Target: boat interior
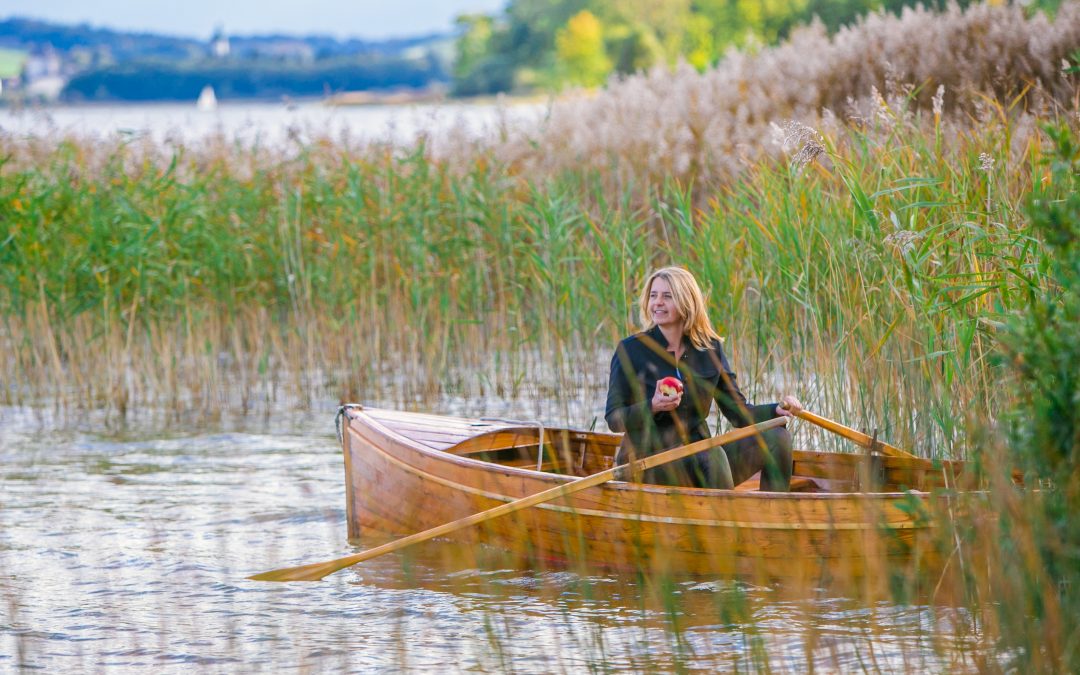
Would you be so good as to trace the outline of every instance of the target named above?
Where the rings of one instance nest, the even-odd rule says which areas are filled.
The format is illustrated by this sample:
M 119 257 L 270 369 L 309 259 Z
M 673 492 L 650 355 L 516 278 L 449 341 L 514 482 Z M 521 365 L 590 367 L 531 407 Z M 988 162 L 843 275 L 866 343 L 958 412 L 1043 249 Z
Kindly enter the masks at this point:
M 527 427 L 498 429 L 469 438 L 446 448 L 445 452 L 502 465 L 566 475 L 586 476 L 612 467 L 620 435 L 555 428 L 545 429 Z M 853 445 L 854 452 L 848 453 L 795 451 L 791 491 L 808 493 L 831 492 L 898 492 L 908 490 L 923 491 L 955 484 L 960 466 L 954 462 L 936 463 L 927 460 L 889 457 L 867 453 Z M 757 491 L 759 476 L 755 475 L 735 488 L 739 491 Z
M 619 434 L 545 427 L 537 423 L 493 418 L 473 419 L 365 408 L 362 414 L 387 429 L 431 449 L 500 465 L 564 475 L 586 476 L 611 468 L 621 438 Z M 851 453 L 795 451 L 791 488 L 793 492 L 821 493 L 929 491 L 938 488 L 974 488 L 962 472 L 963 462 L 935 461 L 919 458 L 895 457 L 869 453 L 853 444 Z M 738 491 L 758 490 L 758 477 L 754 476 L 734 488 Z

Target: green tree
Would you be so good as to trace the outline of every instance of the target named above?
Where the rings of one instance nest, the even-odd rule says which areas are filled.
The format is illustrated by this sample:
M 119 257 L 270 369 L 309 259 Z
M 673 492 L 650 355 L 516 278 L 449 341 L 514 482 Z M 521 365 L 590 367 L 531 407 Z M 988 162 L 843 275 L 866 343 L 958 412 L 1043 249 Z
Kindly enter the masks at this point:
M 681 57 L 699 69 L 710 67 L 730 46 L 742 46 L 749 40 L 770 45 L 787 36 L 794 27 L 819 17 L 831 32 L 871 11 L 882 9 L 894 12 L 916 4 L 917 0 L 509 0 L 503 13 L 494 17 L 465 17 L 460 25 L 465 29 L 458 43 L 458 61 L 453 73 L 455 93 L 478 93 L 562 86 L 567 80 L 599 82 L 604 56 L 617 73 L 626 74 L 647 69 L 658 63 L 674 64 Z M 557 35 L 566 35 L 570 19 L 586 11 L 597 20 L 605 46 L 603 51 L 592 45 L 592 56 L 575 53 L 585 48 L 565 44 L 557 46 Z M 947 0 L 922 0 L 924 4 L 940 8 Z M 973 0 L 948 0 L 964 7 Z M 1036 0 L 1040 5 L 1058 0 Z
M 749 27 L 746 23 L 736 4 L 736 0 L 695 0 L 691 8 L 696 16 L 701 16 L 708 20 L 712 30 L 715 49 L 718 56 L 727 46 L 742 44 L 749 33 Z
M 1003 541 L 1011 541 L 1009 528 L 1030 530 L 1036 550 L 1009 546 L 1015 570 L 1002 576 L 1004 584 L 1023 591 L 995 596 L 1028 598 L 1027 607 L 1003 605 L 999 614 L 1006 642 L 1011 642 L 1016 655 L 1012 670 L 1023 671 L 1042 663 L 1055 672 L 1077 672 L 1080 667 L 1080 634 L 1074 618 L 1080 615 L 1080 530 L 1075 521 L 1080 507 L 1080 197 L 1080 144 L 1074 132 L 1065 124 L 1046 127 L 1055 148 L 1026 205 L 1031 235 L 1046 247 L 1046 264 L 1023 274 L 1045 274 L 1044 283 L 1030 282 L 1028 308 L 1010 321 L 1003 340 L 1019 401 L 1006 419 L 1011 421 L 1013 459 L 1023 467 L 1033 489 L 1036 476 L 1042 481 L 1041 490 L 1033 490 L 1027 495 L 1032 509 L 1002 520 Z M 1046 640 L 1051 632 L 1057 639 Z
M 704 70 L 714 62 L 717 56 L 715 35 L 712 23 L 709 18 L 701 14 L 694 14 L 689 17 L 685 33 L 683 54 L 688 62 L 700 71 Z
M 631 25 L 616 25 L 605 31 L 607 43 L 607 51 L 613 59 L 615 71 L 620 74 L 630 74 L 648 69 L 657 63 L 665 61 L 664 49 L 652 31 L 638 22 Z
M 594 0 L 591 4 L 595 12 L 607 26 L 620 25 L 632 26 L 642 34 L 652 33 L 653 38 L 661 47 L 665 62 L 674 63 L 684 52 L 684 37 L 692 17 L 691 4 L 690 0 Z
M 599 19 L 589 11 L 583 10 L 570 18 L 566 25 L 556 33 L 555 39 L 558 68 L 564 82 L 582 86 L 597 86 L 603 84 L 612 69 L 612 63 L 605 51 L 602 25 Z
M 549 69 L 554 66 L 555 34 L 575 15 L 584 10 L 590 10 L 592 3 L 587 0 L 510 0 L 506 8 L 506 20 L 505 41 L 496 46 L 505 51 L 517 65 L 537 69 Z
M 456 43 L 456 50 L 454 63 L 452 71 L 455 78 L 468 78 L 488 54 L 493 33 L 494 19 L 488 15 L 478 14 L 458 15 L 455 21 L 460 33 Z
M 881 8 L 882 4 L 881 0 L 808 0 L 804 20 L 809 20 L 815 16 L 820 19 L 830 33 L 835 32 L 841 27 L 852 22 L 858 17 Z
M 460 31 L 456 45 L 453 69 L 453 94 L 460 96 L 471 96 L 509 90 L 513 86 L 515 69 L 513 63 L 496 45 L 502 35 L 493 17 L 481 14 L 460 15 L 456 21 Z
M 756 35 L 768 43 L 773 43 L 788 33 L 792 27 L 807 19 L 805 12 L 807 5 L 807 0 L 736 0 L 736 5 L 743 22 Z

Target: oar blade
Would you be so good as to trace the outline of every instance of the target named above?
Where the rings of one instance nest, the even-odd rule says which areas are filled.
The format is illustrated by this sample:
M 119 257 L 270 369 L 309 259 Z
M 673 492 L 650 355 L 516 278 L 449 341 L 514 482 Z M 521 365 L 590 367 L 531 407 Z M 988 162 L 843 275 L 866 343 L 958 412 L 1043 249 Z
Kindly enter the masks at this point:
M 330 574 L 355 564 L 394 551 L 532 506 L 566 496 L 611 480 L 617 471 L 615 467 L 501 505 L 397 540 L 344 558 L 297 567 L 270 571 L 247 577 L 251 580 L 268 581 L 317 581 Z M 738 440 L 787 423 L 786 418 L 780 417 L 750 426 L 734 429 L 724 434 L 672 449 L 638 460 L 634 463 L 642 470 L 655 467 L 700 452 L 727 442 Z M 622 465 L 619 469 L 628 469 L 631 465 Z
M 268 571 L 247 577 L 248 580 L 281 582 L 298 581 L 319 581 L 326 576 L 342 569 L 342 565 L 338 564 L 338 561 L 330 561 Z

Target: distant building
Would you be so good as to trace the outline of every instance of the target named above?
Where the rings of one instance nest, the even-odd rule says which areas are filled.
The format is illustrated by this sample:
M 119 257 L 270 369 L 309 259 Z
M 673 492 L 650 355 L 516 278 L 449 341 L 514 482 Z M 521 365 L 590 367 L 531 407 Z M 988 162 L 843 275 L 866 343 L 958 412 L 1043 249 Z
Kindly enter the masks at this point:
M 59 75 L 41 77 L 27 82 L 23 90 L 28 97 L 35 99 L 43 99 L 49 101 L 54 101 L 58 99 L 68 81 Z
M 212 55 L 217 58 L 223 58 L 228 56 L 231 52 L 229 39 L 222 28 L 218 27 L 211 39 L 210 46 Z
M 60 53 L 49 45 L 30 54 L 23 65 L 21 80 L 22 90 L 28 97 L 37 99 L 56 100 L 68 82 L 64 72 L 64 63 Z
M 43 78 L 60 76 L 63 64 L 60 54 L 50 46 L 46 47 L 30 54 L 23 68 L 23 76 L 27 84 Z

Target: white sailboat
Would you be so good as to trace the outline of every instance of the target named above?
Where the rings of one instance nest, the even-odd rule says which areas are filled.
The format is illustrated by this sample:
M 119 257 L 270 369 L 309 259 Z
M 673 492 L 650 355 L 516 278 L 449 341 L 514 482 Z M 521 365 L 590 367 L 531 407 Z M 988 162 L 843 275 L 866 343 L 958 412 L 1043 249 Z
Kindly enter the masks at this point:
M 210 85 L 205 85 L 199 96 L 196 104 L 198 110 L 207 112 L 216 110 L 217 106 L 217 99 L 213 87 Z

